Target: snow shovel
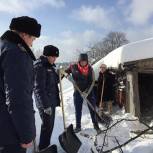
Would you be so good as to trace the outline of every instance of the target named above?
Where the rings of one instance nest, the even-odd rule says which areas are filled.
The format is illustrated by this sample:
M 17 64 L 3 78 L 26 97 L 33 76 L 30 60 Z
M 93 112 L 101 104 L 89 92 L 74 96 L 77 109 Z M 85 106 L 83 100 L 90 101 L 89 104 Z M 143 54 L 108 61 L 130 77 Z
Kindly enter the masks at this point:
M 103 79 L 102 90 L 101 88 L 102 92 L 101 90 L 101 96 L 99 106 L 99 108 L 103 108 L 103 94 L 104 90 L 105 80 L 104 73 L 103 75 Z
M 97 111 L 89 101 L 87 98 L 87 97 L 84 96 L 79 88 L 76 84 L 72 77 L 73 76 L 68 76 L 70 77 L 67 77 L 70 82 L 72 82 L 72 83 L 74 87 L 80 94 L 84 101 L 86 101 L 90 108 L 94 111 L 97 118 L 100 122 L 102 124 L 107 127 L 109 126 L 112 121 L 112 117 L 108 115 L 107 116 L 104 112 L 100 112 L 100 115 L 98 111 L 97 113 Z
M 73 129 L 73 125 L 72 124 L 70 125 L 69 126 L 66 131 L 66 134 L 68 142 L 70 146 L 69 147 L 71 150 L 71 152 L 76 153 L 77 153 L 82 143 L 81 142 L 76 135 Z
M 66 127 L 65 115 L 64 106 L 63 94 L 62 83 L 62 72 L 61 74 L 62 69 L 60 67 L 59 72 L 59 81 L 60 91 L 61 95 L 60 93 L 61 99 L 62 112 L 63 118 L 63 120 L 64 130 Z
M 61 99 L 62 109 L 63 119 L 64 129 L 65 129 L 63 133 L 59 136 L 59 141 L 61 145 L 62 148 L 68 153 L 77 153 L 81 145 L 81 142 L 75 134 L 73 129 L 73 125 L 71 125 L 66 128 L 65 118 L 64 107 L 63 94 L 61 79 L 61 69 L 59 70 L 60 82 L 60 87 Z
M 59 134 L 59 138 L 58 138 L 61 146 L 63 149 L 63 151 L 64 149 L 67 153 L 68 151 L 67 147 L 68 148 L 66 145 L 68 144 L 66 137 L 66 132 L 63 132 L 60 136 Z
M 78 138 L 74 132 L 72 123 L 71 125 L 68 126 L 65 130 L 59 137 L 59 141 L 63 149 L 68 153 L 77 153 L 82 143 L 81 142 Z
M 57 146 L 55 144 L 48 147 L 40 151 L 37 151 L 36 143 L 35 139 L 33 143 L 34 145 L 34 149 L 33 153 L 57 153 Z

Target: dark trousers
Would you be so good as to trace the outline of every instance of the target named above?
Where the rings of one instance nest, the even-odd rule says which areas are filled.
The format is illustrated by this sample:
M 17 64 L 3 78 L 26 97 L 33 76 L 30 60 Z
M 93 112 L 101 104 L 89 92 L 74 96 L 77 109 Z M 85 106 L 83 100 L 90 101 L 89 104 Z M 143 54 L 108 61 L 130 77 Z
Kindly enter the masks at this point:
M 40 137 L 39 146 L 39 150 L 41 150 L 49 146 L 50 145 L 50 141 L 54 125 L 55 115 L 55 108 L 52 108 L 52 112 L 51 116 L 46 114 L 43 110 L 39 110 L 40 116 L 42 121 L 41 130 Z
M 0 148 L 0 153 L 26 153 L 26 149 L 22 148 L 19 143 L 18 145 L 16 144 L 11 144 L 13 145 L 8 145 L 1 147 Z
M 78 91 L 75 91 L 73 95 L 74 97 L 75 114 L 76 118 L 76 127 L 81 128 L 81 124 L 82 110 L 83 99 Z M 94 94 L 92 91 L 88 97 L 89 102 L 91 103 L 94 108 L 95 108 L 96 104 L 95 97 L 94 98 Z M 96 116 L 94 111 L 91 109 L 89 105 L 88 106 L 92 121 L 93 124 L 97 124 Z

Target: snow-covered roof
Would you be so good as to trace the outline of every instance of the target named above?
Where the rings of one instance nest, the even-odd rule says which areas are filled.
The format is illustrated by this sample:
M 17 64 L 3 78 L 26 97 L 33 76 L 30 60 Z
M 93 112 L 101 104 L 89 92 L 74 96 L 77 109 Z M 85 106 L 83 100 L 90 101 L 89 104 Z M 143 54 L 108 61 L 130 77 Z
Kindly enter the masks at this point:
M 108 54 L 103 58 L 93 65 L 93 67 L 95 71 L 96 77 L 99 70 L 100 65 L 103 63 L 110 67 L 118 68 L 119 64 L 124 64 L 122 63 L 138 60 L 150 58 L 153 58 L 153 38 L 149 38 L 151 39 L 147 39 L 131 43 L 128 44 L 120 47 L 114 50 Z

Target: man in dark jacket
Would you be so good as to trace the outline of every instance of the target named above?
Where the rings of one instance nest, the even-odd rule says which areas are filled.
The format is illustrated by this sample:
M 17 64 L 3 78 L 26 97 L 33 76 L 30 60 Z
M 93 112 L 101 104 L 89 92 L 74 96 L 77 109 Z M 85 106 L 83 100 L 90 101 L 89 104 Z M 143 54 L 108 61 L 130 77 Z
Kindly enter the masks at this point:
M 55 65 L 56 66 L 54 63 L 59 55 L 59 50 L 55 46 L 49 45 L 44 47 L 43 56 L 42 56 L 36 61 L 35 66 L 35 92 L 36 104 L 40 114 L 40 116 L 42 120 L 41 131 L 40 135 L 39 150 L 41 150 L 49 146 L 50 145 L 50 141 L 54 125 L 55 113 L 55 108 L 60 105 L 59 91 L 58 86 L 59 81 L 59 77 L 55 69 Z
M 41 25 L 34 19 L 26 16 L 21 17 L 13 18 L 10 25 L 10 29 L 3 34 L 0 39 L 0 147 L 1 153 L 25 153 L 27 148 L 31 146 L 34 139 L 36 135 L 34 113 L 32 96 L 34 81 L 33 60 L 36 60 L 30 48 L 35 38 L 40 36 Z
M 97 96 L 97 105 L 101 108 L 103 109 L 104 105 L 108 106 L 107 107 L 107 109 L 111 115 L 112 112 L 112 103 L 114 99 L 114 95 L 115 91 L 114 93 L 115 88 L 114 90 L 115 80 L 115 75 L 113 74 L 108 70 L 106 65 L 104 64 L 103 63 L 100 67 L 100 70 L 98 79 Z
M 90 88 L 91 86 L 93 81 L 94 73 L 92 68 L 88 62 L 88 58 L 87 54 L 83 54 L 82 52 L 79 57 L 78 63 L 75 64 L 70 66 L 69 69 L 66 70 L 66 73 L 70 74 L 71 72 L 74 81 L 75 83 L 78 87 L 82 93 L 82 95 L 87 96 L 87 98 L 89 101 L 93 106 L 95 108 L 96 103 L 93 91 L 92 89 L 90 93 L 89 94 Z M 81 123 L 82 109 L 83 99 L 79 92 L 75 89 L 74 90 L 74 95 L 73 93 L 74 99 L 75 112 L 76 118 L 76 127 L 74 131 L 77 133 L 77 132 L 81 131 Z M 90 107 L 89 104 L 88 106 L 90 113 L 94 128 L 95 128 L 97 132 L 101 132 L 100 131 L 97 120 L 96 121 L 96 116 L 94 112 Z

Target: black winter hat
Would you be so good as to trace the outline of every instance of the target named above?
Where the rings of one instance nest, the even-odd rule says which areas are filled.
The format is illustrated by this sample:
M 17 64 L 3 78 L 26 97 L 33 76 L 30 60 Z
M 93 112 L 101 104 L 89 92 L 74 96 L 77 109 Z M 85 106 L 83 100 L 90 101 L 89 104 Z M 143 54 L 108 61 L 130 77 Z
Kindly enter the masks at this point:
M 10 27 L 9 25 L 10 30 L 17 30 L 17 31 L 26 33 L 33 36 L 38 37 L 40 36 L 41 26 L 37 21 L 36 19 L 26 16 L 22 16 L 20 17 L 14 18 L 11 20 Z
M 48 45 L 44 47 L 43 55 L 48 56 L 53 56 L 58 57 L 59 55 L 59 49 L 56 47 L 52 45 Z
M 88 63 L 88 55 L 85 53 L 81 53 L 79 56 L 79 61 L 87 61 Z

